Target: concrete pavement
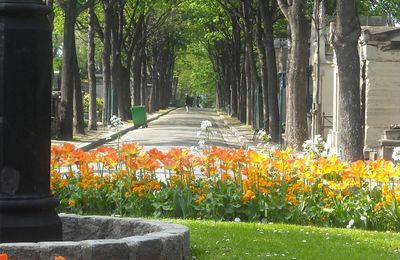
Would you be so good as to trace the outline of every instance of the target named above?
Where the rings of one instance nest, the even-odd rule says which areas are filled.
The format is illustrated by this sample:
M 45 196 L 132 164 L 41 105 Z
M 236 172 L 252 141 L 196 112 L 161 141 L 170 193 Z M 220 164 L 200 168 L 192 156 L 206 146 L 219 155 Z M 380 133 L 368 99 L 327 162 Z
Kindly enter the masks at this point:
M 140 128 L 136 127 L 130 122 L 123 122 L 118 131 L 105 128 L 95 131 L 87 131 L 85 135 L 75 135 L 73 143 L 79 148 L 85 150 L 89 150 L 104 144 L 113 146 L 118 143 L 130 143 L 135 142 L 143 145 L 145 149 L 157 148 L 164 151 L 168 150 L 172 147 L 186 147 L 197 146 L 199 141 L 204 135 L 197 137 L 197 133 L 200 129 L 200 125 L 203 120 L 209 120 L 213 125 L 212 130 L 214 134 L 210 140 L 213 145 L 236 148 L 243 147 L 248 148 L 255 147 L 257 142 L 253 140 L 254 132 L 251 127 L 241 123 L 236 119 L 230 117 L 224 113 L 211 109 L 193 108 L 187 113 L 184 108 L 171 108 L 147 115 L 148 122 L 148 128 Z M 62 141 L 52 140 L 52 144 L 62 143 Z

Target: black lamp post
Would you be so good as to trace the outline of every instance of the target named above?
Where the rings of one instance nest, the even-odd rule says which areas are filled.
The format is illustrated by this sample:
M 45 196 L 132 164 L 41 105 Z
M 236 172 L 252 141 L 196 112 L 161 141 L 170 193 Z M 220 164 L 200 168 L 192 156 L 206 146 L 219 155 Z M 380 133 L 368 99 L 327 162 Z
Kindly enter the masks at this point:
M 50 26 L 46 16 L 51 10 L 40 0 L 0 0 L 0 242 L 32 242 L 61 240 L 61 222 L 55 211 L 58 201 L 50 194 L 49 179 L 51 83 L 52 43 Z

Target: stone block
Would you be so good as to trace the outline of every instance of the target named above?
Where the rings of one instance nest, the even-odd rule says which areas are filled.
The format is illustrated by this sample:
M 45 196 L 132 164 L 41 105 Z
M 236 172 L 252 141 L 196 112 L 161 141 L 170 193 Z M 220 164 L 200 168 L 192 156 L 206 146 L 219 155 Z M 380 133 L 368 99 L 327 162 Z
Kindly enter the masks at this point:
M 189 229 L 181 235 L 183 235 L 182 245 L 183 251 L 183 259 L 187 260 L 191 259 L 190 244 L 190 234 Z
M 0 252 L 4 252 L 8 254 L 10 260 L 39 260 L 40 258 L 40 249 L 37 245 L 36 243 L 2 243 L 4 244 L 0 244 Z
M 143 236 L 139 236 L 137 237 L 133 237 L 134 239 L 138 244 L 138 249 L 136 254 L 136 258 L 139 260 L 164 260 L 163 255 L 164 255 L 163 248 L 163 244 L 161 239 L 154 237 Z
M 81 246 L 79 242 L 41 242 L 40 244 L 39 242 L 40 252 L 40 259 L 43 260 L 54 260 L 55 256 L 62 256 L 66 258 L 67 259 L 80 260 L 82 259 L 81 250 Z
M 183 250 L 182 246 L 183 242 L 183 235 L 181 234 L 174 234 L 166 232 L 157 232 L 149 235 L 149 236 L 154 237 L 161 240 L 163 245 L 162 255 L 163 259 L 183 259 Z
M 400 140 L 400 129 L 387 129 L 389 130 L 384 130 L 384 139 L 389 140 Z
M 129 251 L 126 243 L 119 240 L 113 240 L 109 239 L 107 240 L 88 240 L 81 243 L 82 247 L 82 260 L 118 260 L 129 259 Z
M 77 232 L 76 228 L 78 224 L 78 216 L 76 215 L 69 215 L 61 214 L 59 215 L 62 221 L 62 227 L 63 237 L 63 241 L 78 241 L 79 239 L 76 234 Z
M 139 246 L 139 241 L 138 243 L 135 239 L 131 239 L 127 238 L 128 239 L 124 239 L 125 244 L 127 245 L 129 257 L 128 259 L 131 260 L 139 260 L 141 259 L 137 258 L 137 254 Z
M 82 217 L 78 218 L 79 234 L 80 234 L 79 239 L 79 240 L 100 239 L 105 239 L 110 237 L 109 234 L 109 227 L 112 223 L 112 219 L 110 218 L 104 218 L 85 216 L 86 217 Z
M 149 233 L 161 231 L 162 230 L 161 226 L 152 224 L 152 221 L 147 221 L 141 220 L 143 221 L 134 221 L 133 232 L 134 235 L 144 235 Z
M 136 235 L 135 230 L 135 222 L 137 221 L 128 221 L 124 219 L 119 219 L 117 218 L 110 222 L 109 230 L 108 232 L 110 238 L 117 239 Z

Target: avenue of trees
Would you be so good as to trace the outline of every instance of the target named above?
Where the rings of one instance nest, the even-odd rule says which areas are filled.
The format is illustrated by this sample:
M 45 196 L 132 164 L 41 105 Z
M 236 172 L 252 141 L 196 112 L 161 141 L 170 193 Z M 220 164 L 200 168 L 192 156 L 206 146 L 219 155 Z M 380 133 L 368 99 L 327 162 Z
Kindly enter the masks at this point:
M 322 1 L 314 0 L 165 0 L 58 0 L 54 1 L 48 0 L 48 4 L 54 7 L 54 16 L 50 17 L 54 25 L 54 69 L 61 70 L 60 136 L 64 139 L 71 139 L 74 131 L 84 133 L 82 80 L 86 81 L 89 88 L 89 129 L 96 129 L 96 74 L 102 74 L 104 89 L 103 123 L 107 124 L 110 117 L 115 114 L 125 120 L 130 118 L 130 107 L 143 104 L 150 112 L 167 107 L 171 100 L 179 99 L 184 94 L 198 95 L 204 94 L 215 100 L 215 106 L 257 129 L 266 129 L 271 135 L 271 142 L 279 143 L 283 124 L 285 124 L 286 143 L 298 150 L 307 138 L 307 87 L 310 28 L 315 19 L 315 7 Z M 383 13 L 399 18 L 400 0 L 325 0 L 324 2 L 330 22 L 334 22 L 335 26 L 332 44 L 337 56 L 342 109 L 343 127 L 344 154 L 347 159 L 354 160 L 362 157 L 362 129 L 359 88 L 359 71 L 357 43 L 360 32 L 358 15 L 363 14 L 379 15 Z M 277 68 L 276 39 L 287 39 L 288 59 L 285 71 L 286 89 L 286 122 L 282 122 L 279 106 L 279 82 L 283 79 Z

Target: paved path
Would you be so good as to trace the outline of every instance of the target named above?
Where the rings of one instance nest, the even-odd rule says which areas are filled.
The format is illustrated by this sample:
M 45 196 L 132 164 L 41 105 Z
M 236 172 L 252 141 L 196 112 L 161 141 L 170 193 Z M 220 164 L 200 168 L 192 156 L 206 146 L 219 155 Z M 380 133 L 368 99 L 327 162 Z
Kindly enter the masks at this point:
M 252 141 L 253 131 L 250 126 L 245 125 L 241 123 L 236 119 L 211 109 L 191 108 L 188 114 L 184 108 L 172 108 L 167 110 L 148 115 L 149 122 L 147 128 L 135 128 L 131 122 L 124 122 L 119 132 L 115 132 L 111 130 L 104 129 L 96 131 L 87 131 L 85 135 L 76 135 L 74 144 L 78 147 L 87 150 L 95 148 L 100 145 L 104 145 L 117 146 L 117 138 L 107 142 L 107 136 L 120 136 L 119 143 L 137 143 L 143 146 L 144 151 L 155 148 L 165 152 L 174 147 L 188 148 L 194 146 L 198 147 L 198 143 L 201 137 L 197 137 L 197 132 L 200 131 L 202 120 L 209 120 L 212 124 L 211 130 L 215 132 L 211 142 L 212 145 L 235 148 L 246 147 L 255 147 Z M 165 179 L 164 171 L 156 172 L 158 178 L 161 180 Z M 54 141 L 53 139 L 52 144 L 60 144 L 64 141 Z M 202 174 L 199 171 L 194 173 L 201 178 Z
M 201 122 L 204 120 L 209 120 L 212 124 L 211 130 L 215 132 L 211 141 L 212 145 L 222 146 L 226 147 L 239 148 L 241 144 L 238 139 L 215 110 L 210 109 L 192 108 L 187 113 L 184 108 L 180 108 L 167 114 L 152 122 L 150 122 L 147 128 L 142 128 L 136 129 L 127 133 L 120 138 L 120 143 L 128 143 L 135 142 L 144 146 L 144 149 L 158 148 L 159 150 L 166 151 L 173 147 L 186 147 L 197 146 L 201 137 L 197 137 L 197 132 L 200 131 Z M 116 140 L 107 143 L 107 145 L 117 145 Z

